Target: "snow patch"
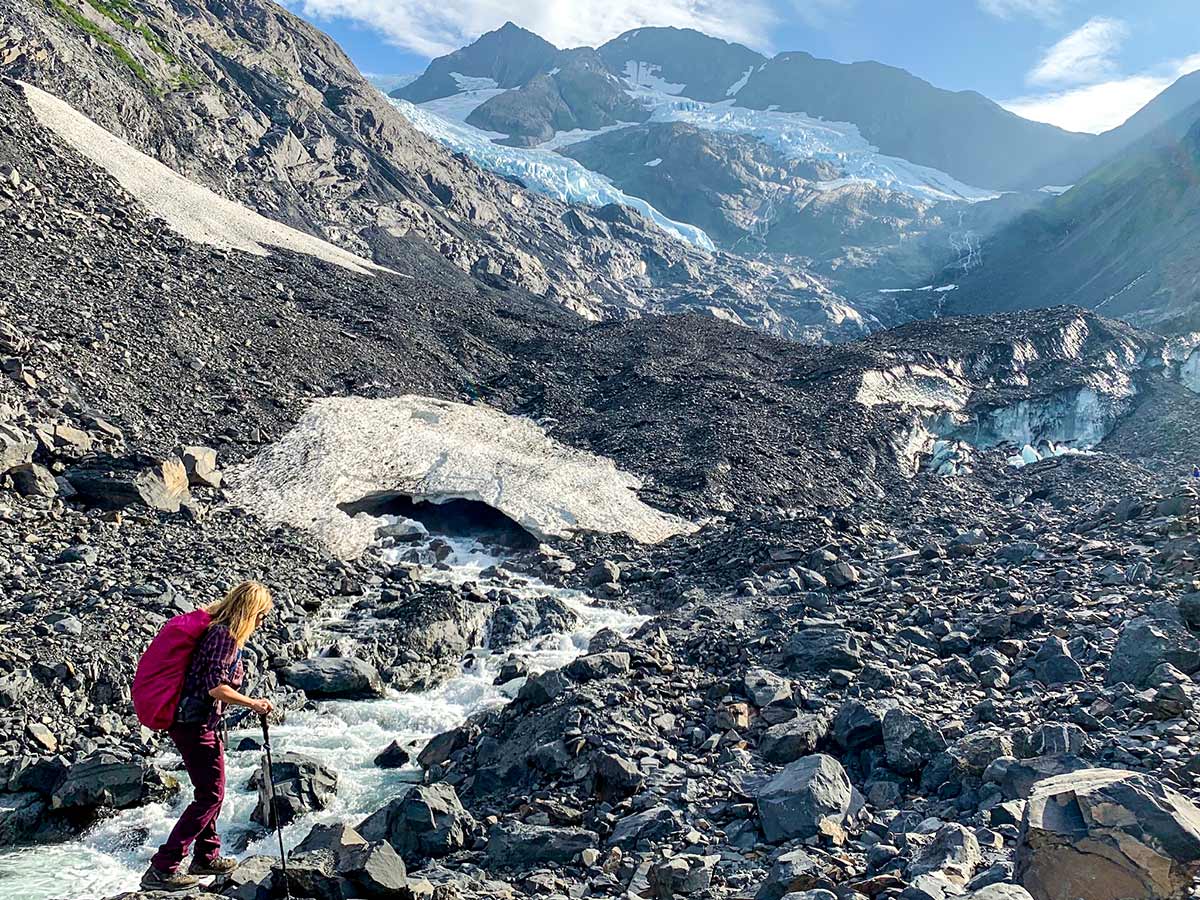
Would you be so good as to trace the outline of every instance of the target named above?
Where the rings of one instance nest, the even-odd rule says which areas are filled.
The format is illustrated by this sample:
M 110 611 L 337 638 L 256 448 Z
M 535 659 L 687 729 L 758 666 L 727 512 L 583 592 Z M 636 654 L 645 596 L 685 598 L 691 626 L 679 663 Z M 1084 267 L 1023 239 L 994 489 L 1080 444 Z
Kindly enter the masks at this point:
M 644 166 L 649 167 L 657 167 L 664 161 L 660 158 L 656 158 L 651 160 L 644 163 Z
M 339 506 L 377 495 L 398 494 L 433 503 L 456 499 L 475 500 L 491 506 L 540 539 L 570 537 L 580 532 L 623 533 L 646 544 L 696 530 L 689 522 L 654 509 L 637 498 L 640 479 L 616 468 L 611 460 L 565 446 L 547 436 L 536 423 L 481 405 L 468 405 L 413 395 L 387 399 L 327 398 L 314 402 L 297 425 L 278 442 L 230 474 L 229 487 L 235 502 L 269 522 L 289 524 L 313 532 L 342 558 L 357 558 L 373 541 L 379 520 L 362 512 L 352 518 Z
M 640 61 L 628 60 L 625 65 L 624 71 L 626 79 L 632 86 L 667 95 L 678 95 L 687 87 L 686 83 L 673 83 L 665 81 L 660 75 L 662 69 L 660 65 Z
M 727 89 L 725 93 L 725 97 L 731 97 L 737 94 L 747 83 L 754 71 L 754 67 L 752 66 L 747 68 L 744 74 Z
M 447 97 L 437 99 L 421 104 L 421 108 L 425 109 L 443 118 L 462 123 L 480 106 L 494 97 L 506 93 L 506 89 L 492 88 L 461 92 Z M 488 138 L 504 139 L 507 135 L 496 132 L 489 132 L 476 128 L 479 134 Z
M 1026 443 L 1018 453 L 1008 458 L 1007 462 L 1011 467 L 1020 468 L 1044 460 L 1064 456 L 1082 456 L 1095 455 L 1093 451 L 1075 448 L 1062 444 L 1056 444 L 1051 441 L 1043 442 L 1038 448 Z
M 164 220 L 173 231 L 191 241 L 227 250 L 236 250 L 260 256 L 267 256 L 271 247 L 307 254 L 363 275 L 391 271 L 320 239 L 270 220 L 189 180 L 115 136 L 61 100 L 33 86 L 18 82 L 37 121 L 97 166 L 105 170 L 152 215 Z
M 599 206 L 615 203 L 639 211 L 673 237 L 708 251 L 715 250 L 715 244 L 702 229 L 670 219 L 644 200 L 624 193 L 605 177 L 591 171 L 575 160 L 541 148 L 528 149 L 503 146 L 490 140 L 491 135 L 462 122 L 443 117 L 422 106 L 394 98 L 389 98 L 414 127 L 457 152 L 463 153 L 485 169 L 519 179 L 528 188 L 564 201 Z
M 488 77 L 468 76 L 455 72 L 450 72 L 450 76 L 455 82 L 460 92 L 485 90 L 488 89 L 495 89 L 499 87 L 498 82 L 494 79 Z
M 1039 189 L 1040 192 L 1055 195 L 1061 195 L 1072 189 L 1075 185 L 1065 185 L 1061 186 L 1055 185 L 1045 185 Z
M 569 131 L 560 131 L 555 133 L 554 137 L 537 145 L 535 149 L 544 150 L 556 150 L 569 145 L 582 142 L 615 130 L 629 127 L 628 123 L 619 122 L 614 124 L 591 130 L 583 129 L 573 129 Z

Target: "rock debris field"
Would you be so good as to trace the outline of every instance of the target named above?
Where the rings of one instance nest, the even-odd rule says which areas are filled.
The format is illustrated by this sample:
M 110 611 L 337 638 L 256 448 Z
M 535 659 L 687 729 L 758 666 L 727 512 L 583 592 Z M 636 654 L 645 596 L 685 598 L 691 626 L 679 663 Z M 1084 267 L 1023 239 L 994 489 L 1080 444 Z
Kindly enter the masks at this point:
M 290 894 L 310 898 L 737 898 L 741 900 L 1045 900 L 1189 897 L 1200 865 L 1200 688 L 1199 493 L 1183 463 L 1196 446 L 1199 404 L 1154 336 L 1076 309 L 927 322 L 840 347 L 803 346 L 700 316 L 591 323 L 533 296 L 481 285 L 414 242 L 406 273 L 357 274 L 293 247 L 262 255 L 190 241 L 39 121 L 18 86 L 2 83 L 0 91 L 0 837 L 0 891 L 7 896 L 86 898 L 87 888 L 4 881 L 19 862 L 66 848 L 108 820 L 175 797 L 180 787 L 166 745 L 133 719 L 127 687 L 139 652 L 165 618 L 211 600 L 244 576 L 265 578 L 279 600 L 276 620 L 247 647 L 252 683 L 279 699 L 284 716 L 320 715 L 323 702 L 367 703 L 448 683 L 487 645 L 509 697 L 417 745 L 380 741 L 376 763 L 408 773 L 379 807 L 345 821 L 317 820 L 343 789 L 337 762 L 281 751 L 275 774 L 289 826 L 303 834 L 289 852 Z M 497 550 L 495 565 L 459 578 L 448 539 L 394 515 L 346 554 L 305 519 L 260 515 L 241 490 L 272 491 L 270 459 L 297 461 L 286 490 L 327 500 L 319 460 L 286 456 L 314 402 L 365 419 L 412 396 L 509 417 L 618 480 L 624 513 L 599 479 L 585 496 L 590 513 L 630 527 L 537 528 L 526 546 Z M 1015 469 L 999 426 L 1014 408 L 1072 411 L 1082 389 L 1098 392 L 1103 437 L 1088 455 L 1053 456 Z M 598 608 L 639 614 L 632 628 L 602 628 L 564 666 L 531 670 L 514 648 L 575 630 L 578 613 L 554 589 L 576 590 Z M 953 373 L 954 410 L 858 398 L 869 372 Z M 256 852 L 202 895 L 257 900 L 284 895 L 278 864 Z M 378 454 L 376 422 L 362 421 L 338 453 Z M 955 478 L 930 470 L 933 440 L 953 442 Z M 522 514 L 481 490 L 477 495 L 520 524 Z M 238 825 L 260 829 L 268 816 L 260 804 Z M 443 446 L 449 470 L 474 458 Z M 420 492 L 389 482 L 370 490 Z

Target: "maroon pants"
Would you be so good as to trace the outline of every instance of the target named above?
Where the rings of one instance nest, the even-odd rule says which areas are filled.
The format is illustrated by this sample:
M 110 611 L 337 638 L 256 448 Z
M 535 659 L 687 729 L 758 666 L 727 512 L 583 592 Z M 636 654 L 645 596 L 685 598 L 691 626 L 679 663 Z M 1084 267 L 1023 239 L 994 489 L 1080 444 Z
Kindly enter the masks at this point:
M 157 870 L 171 872 L 177 869 L 194 841 L 193 858 L 206 861 L 219 856 L 220 846 L 216 825 L 223 802 L 225 785 L 224 750 L 219 734 L 207 725 L 193 724 L 175 724 L 168 732 L 182 757 L 185 768 L 193 784 L 194 796 L 165 842 L 150 862 Z

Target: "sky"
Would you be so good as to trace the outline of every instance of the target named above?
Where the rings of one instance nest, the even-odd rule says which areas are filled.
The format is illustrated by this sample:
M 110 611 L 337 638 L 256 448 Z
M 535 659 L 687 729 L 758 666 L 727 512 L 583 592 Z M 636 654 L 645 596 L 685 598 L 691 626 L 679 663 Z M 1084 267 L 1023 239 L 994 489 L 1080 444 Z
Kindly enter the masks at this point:
M 977 90 L 1021 115 L 1077 131 L 1100 132 L 1117 126 L 1181 75 L 1200 69 L 1200 4 L 1195 0 L 282 0 L 337 40 L 366 75 L 394 75 L 421 72 L 432 57 L 448 53 L 510 20 L 563 47 L 597 45 L 629 29 L 649 25 L 688 26 L 769 54 L 798 49 L 845 62 L 871 59 L 902 67 L 938 86 L 954 90 Z

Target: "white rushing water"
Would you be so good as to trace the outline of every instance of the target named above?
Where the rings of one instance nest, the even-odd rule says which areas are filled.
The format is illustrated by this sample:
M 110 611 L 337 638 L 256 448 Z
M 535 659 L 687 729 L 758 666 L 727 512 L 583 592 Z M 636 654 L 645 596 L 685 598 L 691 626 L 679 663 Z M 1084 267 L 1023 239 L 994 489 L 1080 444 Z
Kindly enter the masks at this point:
M 339 821 L 356 824 L 394 797 L 400 784 L 420 778 L 415 764 L 398 770 L 378 769 L 372 759 L 394 740 L 419 748 L 432 736 L 458 725 L 473 713 L 507 703 L 523 681 L 493 685 L 502 663 L 512 655 L 522 656 L 533 673 L 560 667 L 585 651 L 591 636 L 604 627 L 627 633 L 644 621 L 644 617 L 592 605 L 587 595 L 551 587 L 523 577 L 527 584 L 497 583 L 520 596 L 554 595 L 579 615 L 581 624 L 574 632 L 547 636 L 493 655 L 483 647 L 470 652 L 459 674 L 432 690 L 416 693 L 389 692 L 383 699 L 364 701 L 331 701 L 319 703 L 315 711 L 288 713 L 287 722 L 270 730 L 275 758 L 290 750 L 313 757 L 339 773 L 338 795 L 330 809 L 302 818 L 284 831 L 287 848 L 298 845 L 315 823 Z M 173 803 L 151 805 L 122 812 L 102 822 L 82 839 L 62 844 L 17 849 L 0 853 L 0 899 L 20 900 L 92 900 L 135 889 L 151 855 L 167 835 L 192 793 L 183 772 L 178 773 L 185 787 Z M 260 751 L 239 752 L 227 750 L 227 794 L 219 825 L 227 854 L 250 834 L 256 836 L 238 858 L 279 853 L 274 834 L 261 835 L 249 819 L 258 797 L 246 785 L 263 758 Z M 448 540 L 455 549 L 446 570 L 422 569 L 425 580 L 489 582 L 479 574 L 502 560 L 472 540 Z M 230 749 L 246 736 L 262 738 L 260 730 L 254 728 L 230 733 Z M 179 760 L 168 752 L 157 761 L 170 768 Z M 401 552 L 385 551 L 385 559 Z

